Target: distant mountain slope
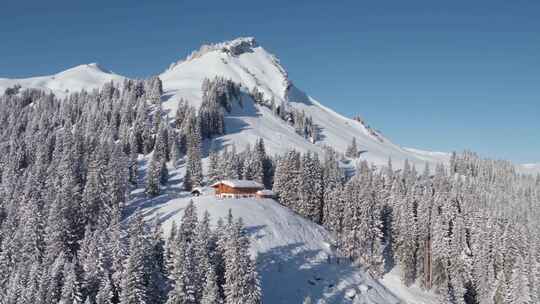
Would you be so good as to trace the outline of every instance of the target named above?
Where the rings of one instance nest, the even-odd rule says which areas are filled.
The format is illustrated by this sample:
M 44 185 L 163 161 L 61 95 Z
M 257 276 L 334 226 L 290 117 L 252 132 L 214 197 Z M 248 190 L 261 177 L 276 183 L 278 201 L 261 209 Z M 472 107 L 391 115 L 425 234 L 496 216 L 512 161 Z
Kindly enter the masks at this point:
M 18 79 L 12 79 L 0 78 L 0 92 L 3 93 L 6 88 L 19 84 L 24 88 L 36 88 L 52 92 L 59 96 L 64 96 L 69 93 L 83 90 L 90 90 L 100 88 L 106 83 L 112 81 L 121 82 L 125 77 L 113 73 L 103 68 L 96 63 L 77 66 L 53 75 Z
M 325 299 L 327 304 L 338 303 L 399 303 L 399 299 L 383 285 L 366 274 L 360 269 L 343 260 L 337 265 L 335 253 L 331 247 L 331 236 L 324 228 L 305 219 L 270 199 L 216 199 L 208 189 L 206 194 L 193 199 L 200 216 L 205 211 L 209 212 L 215 223 L 220 217 L 226 219 L 229 208 L 235 218 L 242 217 L 251 241 L 251 252 L 256 261 L 262 281 L 264 303 L 280 304 L 301 303 L 305 296 L 310 295 L 314 300 Z M 132 208 L 143 207 L 142 211 L 149 216 L 160 213 L 164 232 L 169 233 L 172 222 L 180 223 L 184 209 L 192 197 L 187 196 L 174 199 L 159 197 L 153 201 L 144 201 L 142 206 L 133 205 Z M 346 298 L 354 296 L 353 301 Z

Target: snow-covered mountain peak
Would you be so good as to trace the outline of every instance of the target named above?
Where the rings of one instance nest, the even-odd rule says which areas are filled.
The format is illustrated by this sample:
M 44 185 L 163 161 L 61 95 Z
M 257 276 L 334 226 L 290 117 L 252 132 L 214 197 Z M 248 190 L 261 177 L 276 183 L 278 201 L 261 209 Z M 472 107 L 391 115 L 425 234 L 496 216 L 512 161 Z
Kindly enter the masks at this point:
M 173 69 L 175 66 L 184 62 L 199 58 L 210 52 L 220 52 L 234 56 L 238 56 L 244 53 L 253 52 L 255 48 L 259 46 L 256 41 L 254 37 L 240 37 L 235 39 L 218 43 L 204 44 L 197 50 L 192 51 L 186 58 L 172 64 L 168 69 Z
M 209 47 L 214 48 L 226 53 L 229 53 L 234 56 L 237 56 L 247 52 L 253 52 L 253 48 L 259 47 L 254 37 L 240 37 L 232 40 L 214 44 L 209 46 L 202 46 L 205 47 Z
M 92 73 L 94 72 L 99 73 L 114 74 L 109 70 L 105 68 L 97 62 L 92 62 L 94 63 L 83 64 L 69 69 L 60 73 L 64 73 L 70 71 L 88 72 Z
M 283 153 L 291 149 L 322 153 L 324 146 L 330 146 L 343 152 L 355 137 L 363 158 L 378 165 L 386 164 L 391 157 L 398 167 L 406 158 L 420 167 L 428 162 L 433 164 L 449 160 L 446 155 L 426 155 L 403 149 L 386 138 L 379 132 L 360 119 L 351 119 L 343 116 L 322 104 L 294 85 L 285 69 L 276 57 L 266 50 L 251 37 L 247 37 L 203 46 L 184 60 L 178 62 L 160 75 L 165 93 L 163 108 L 170 113 L 175 113 L 179 99 L 184 99 L 194 106 L 199 107 L 202 100 L 202 84 L 204 80 L 219 77 L 227 79 L 241 85 L 246 93 L 254 90 L 263 95 L 257 106 L 250 105 L 250 101 L 244 101 L 244 107 L 236 109 L 226 117 L 226 126 L 227 134 L 220 139 L 225 143 L 243 147 L 257 138 L 262 137 L 272 153 Z M 260 105 L 273 103 L 279 105 L 284 102 L 289 108 L 302 112 L 312 120 L 318 131 L 318 139 L 311 141 L 298 135 L 289 123 L 272 114 L 272 110 Z
M 98 63 L 94 62 L 94 63 L 83 64 L 68 69 L 58 73 L 51 76 L 51 78 L 60 77 L 67 77 L 71 76 L 80 77 L 104 77 L 103 73 L 104 74 L 115 75 L 115 74 Z
M 106 83 L 112 81 L 119 82 L 126 78 L 113 73 L 97 63 L 90 63 L 76 66 L 52 75 L 40 76 L 27 78 L 13 79 L 6 79 L 0 78 L 0 91 L 4 91 L 7 88 L 16 85 L 20 85 L 24 88 L 33 88 L 40 89 L 54 93 L 59 96 L 64 96 L 69 93 L 83 90 L 90 90 L 100 88 Z
M 281 65 L 277 57 L 267 51 L 257 43 L 253 37 L 241 37 L 233 40 L 201 46 L 199 50 L 195 51 L 185 59 L 173 64 L 160 76 L 164 83 L 165 90 L 173 95 L 178 96 L 190 101 L 196 105 L 201 101 L 201 83 L 206 78 L 212 78 L 217 76 L 232 80 L 249 90 L 256 88 L 268 99 L 274 98 L 278 101 L 286 101 L 287 91 L 291 84 L 286 71 Z

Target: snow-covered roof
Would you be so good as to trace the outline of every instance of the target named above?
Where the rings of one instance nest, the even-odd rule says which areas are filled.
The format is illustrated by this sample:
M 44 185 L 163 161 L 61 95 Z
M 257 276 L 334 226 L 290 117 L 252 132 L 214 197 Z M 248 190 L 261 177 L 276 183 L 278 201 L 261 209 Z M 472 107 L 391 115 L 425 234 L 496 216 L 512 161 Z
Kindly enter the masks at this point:
M 263 185 L 255 181 L 249 180 L 223 180 L 217 182 L 210 186 L 212 187 L 216 187 L 220 184 L 223 184 L 233 188 L 247 188 L 264 189 Z
M 273 196 L 274 194 L 274 192 L 273 191 L 268 189 L 263 189 L 265 190 L 261 190 L 257 191 L 258 196 L 259 195 L 268 196 Z

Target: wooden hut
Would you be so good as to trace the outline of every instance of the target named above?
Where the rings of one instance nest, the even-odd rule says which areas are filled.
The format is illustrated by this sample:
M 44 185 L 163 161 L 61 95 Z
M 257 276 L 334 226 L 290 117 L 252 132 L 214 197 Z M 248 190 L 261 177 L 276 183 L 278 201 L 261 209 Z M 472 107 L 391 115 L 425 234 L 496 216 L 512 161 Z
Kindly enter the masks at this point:
M 255 197 L 258 191 L 264 189 L 263 185 L 255 181 L 247 180 L 222 180 L 211 185 L 212 188 L 214 188 L 216 196 L 222 198 L 242 198 Z

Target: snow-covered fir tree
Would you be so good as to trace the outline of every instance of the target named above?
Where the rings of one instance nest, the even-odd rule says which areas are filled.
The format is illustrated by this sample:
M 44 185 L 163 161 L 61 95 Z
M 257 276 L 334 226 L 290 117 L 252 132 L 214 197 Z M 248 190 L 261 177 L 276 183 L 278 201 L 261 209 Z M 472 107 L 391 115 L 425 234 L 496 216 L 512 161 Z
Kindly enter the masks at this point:
M 186 173 L 184 179 L 184 190 L 190 190 L 194 187 L 202 186 L 203 177 L 203 173 L 201 160 L 202 156 L 201 146 L 202 142 L 198 118 L 193 114 L 185 119 L 189 122 L 185 124 L 185 134 L 187 134 L 187 156 Z
M 347 157 L 352 158 L 357 158 L 359 155 L 359 151 L 356 140 L 356 136 L 355 138 L 354 136 L 350 144 L 347 148 L 345 154 Z

